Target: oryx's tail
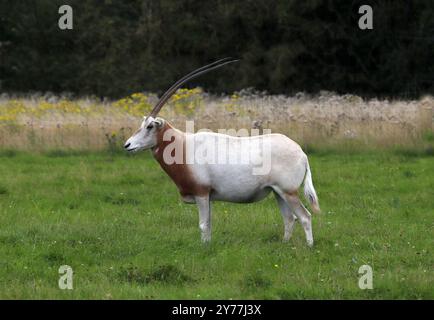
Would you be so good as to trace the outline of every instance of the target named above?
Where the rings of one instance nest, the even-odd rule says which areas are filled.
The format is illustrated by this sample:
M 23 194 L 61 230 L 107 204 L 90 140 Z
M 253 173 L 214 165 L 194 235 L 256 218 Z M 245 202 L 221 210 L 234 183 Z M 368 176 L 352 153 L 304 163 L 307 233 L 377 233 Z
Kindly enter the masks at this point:
M 306 173 L 304 183 L 304 193 L 306 198 L 309 202 L 311 205 L 314 212 L 319 213 L 320 209 L 317 195 L 313 185 L 310 167 L 307 158 L 306 159 Z

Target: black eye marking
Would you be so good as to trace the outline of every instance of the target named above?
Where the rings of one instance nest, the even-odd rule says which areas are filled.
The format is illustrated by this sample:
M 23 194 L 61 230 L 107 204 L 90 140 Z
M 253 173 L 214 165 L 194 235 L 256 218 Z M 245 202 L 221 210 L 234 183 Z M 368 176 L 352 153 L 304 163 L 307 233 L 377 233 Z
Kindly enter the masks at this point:
M 149 130 L 151 130 L 153 128 L 153 124 L 149 124 L 146 128 Z

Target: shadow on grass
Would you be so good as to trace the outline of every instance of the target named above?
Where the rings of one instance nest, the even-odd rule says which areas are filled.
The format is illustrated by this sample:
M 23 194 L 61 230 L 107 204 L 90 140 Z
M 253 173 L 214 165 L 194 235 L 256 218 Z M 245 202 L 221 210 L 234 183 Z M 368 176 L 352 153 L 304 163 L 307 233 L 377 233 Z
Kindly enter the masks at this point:
M 393 152 L 397 155 L 402 156 L 409 158 L 428 157 L 433 157 L 434 155 L 434 146 L 429 146 L 422 149 L 414 149 L 402 148 L 398 148 Z
M 0 185 L 0 196 L 3 195 L 7 195 L 8 193 L 8 189 L 5 187 Z
M 15 157 L 18 153 L 17 151 L 10 149 L 3 149 L 5 150 L 0 150 L 0 157 L 11 158 Z
M 63 254 L 55 252 L 50 252 L 48 253 L 47 253 L 42 256 L 45 261 L 52 266 L 59 266 L 66 262 L 66 258 Z
M 270 280 L 264 276 L 261 272 L 255 272 L 255 273 L 245 276 L 241 282 L 241 286 L 244 290 L 249 291 L 260 289 L 266 289 L 270 288 L 272 284 L 271 280 Z
M 195 282 L 195 280 L 189 276 L 185 274 L 175 266 L 171 265 L 161 265 L 147 271 L 142 270 L 134 266 L 123 267 L 117 274 L 119 280 L 126 282 L 139 284 L 143 285 L 158 282 L 156 283 L 161 283 L 178 285 L 190 282 Z

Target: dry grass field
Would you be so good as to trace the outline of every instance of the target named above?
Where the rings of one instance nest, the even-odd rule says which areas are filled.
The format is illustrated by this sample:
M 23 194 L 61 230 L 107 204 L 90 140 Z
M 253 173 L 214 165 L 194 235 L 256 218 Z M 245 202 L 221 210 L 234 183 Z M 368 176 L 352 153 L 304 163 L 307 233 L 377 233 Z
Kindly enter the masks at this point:
M 322 92 L 314 97 L 300 93 L 293 96 L 269 95 L 251 90 L 245 90 L 226 96 L 216 96 L 205 93 L 200 88 L 179 90 L 160 114 L 181 130 L 185 130 L 185 120 L 194 120 L 195 130 L 206 128 L 215 131 L 221 128 L 227 129 L 258 128 L 286 134 L 306 148 L 343 147 L 360 149 L 404 147 L 408 149 L 421 148 L 432 148 L 432 126 L 434 103 L 434 98 L 429 95 L 413 101 L 365 100 L 355 95 L 338 95 L 328 92 Z M 4 95 L 0 97 L 0 149 L 41 150 L 63 149 L 68 150 L 99 150 L 108 148 L 117 148 L 138 126 L 142 116 L 147 114 L 157 100 L 156 94 L 135 93 L 128 97 L 115 101 L 103 101 L 93 98 L 71 99 L 67 97 L 48 94 L 17 98 Z

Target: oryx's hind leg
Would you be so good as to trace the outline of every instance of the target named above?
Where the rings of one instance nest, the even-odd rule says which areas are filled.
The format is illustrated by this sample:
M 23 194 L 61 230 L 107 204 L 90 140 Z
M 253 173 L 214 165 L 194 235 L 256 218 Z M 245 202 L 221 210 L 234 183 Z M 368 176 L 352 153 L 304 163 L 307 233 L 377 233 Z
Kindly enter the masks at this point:
M 297 194 L 291 193 L 285 193 L 285 198 L 288 204 L 301 223 L 305 232 L 307 242 L 308 246 L 313 246 L 312 222 L 311 214 L 304 206 L 300 200 Z
M 274 192 L 277 202 L 283 218 L 284 224 L 284 241 L 288 241 L 291 237 L 292 235 L 296 217 L 295 217 L 285 199 L 284 199 L 276 192 Z
M 209 195 L 205 195 L 207 196 L 195 196 L 195 201 L 198 207 L 199 213 L 199 227 L 201 231 L 201 236 L 202 242 L 209 242 L 211 239 L 211 207 L 210 202 Z

